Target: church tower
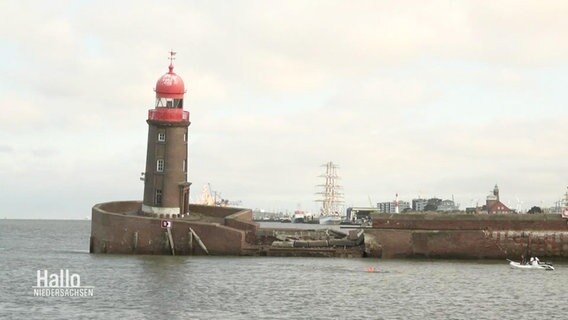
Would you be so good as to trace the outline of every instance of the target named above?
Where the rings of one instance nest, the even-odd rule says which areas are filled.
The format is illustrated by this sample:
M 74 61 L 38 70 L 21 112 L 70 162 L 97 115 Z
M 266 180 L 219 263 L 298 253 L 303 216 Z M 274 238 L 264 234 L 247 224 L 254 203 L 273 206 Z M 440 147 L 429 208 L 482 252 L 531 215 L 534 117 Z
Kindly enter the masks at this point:
M 499 194 L 499 189 L 497 184 L 496 184 L 493 191 L 493 195 L 496 197 L 497 201 L 500 201 Z
M 173 72 L 173 63 L 175 52 L 171 51 L 169 71 L 158 79 L 155 89 L 156 96 L 154 109 L 149 109 L 147 122 L 149 126 L 147 146 L 146 168 L 144 174 L 144 192 L 142 212 L 147 215 L 171 215 L 188 213 L 189 191 L 190 184 L 187 180 L 188 128 L 190 124 L 188 111 L 184 111 L 184 95 L 186 91 L 182 78 Z

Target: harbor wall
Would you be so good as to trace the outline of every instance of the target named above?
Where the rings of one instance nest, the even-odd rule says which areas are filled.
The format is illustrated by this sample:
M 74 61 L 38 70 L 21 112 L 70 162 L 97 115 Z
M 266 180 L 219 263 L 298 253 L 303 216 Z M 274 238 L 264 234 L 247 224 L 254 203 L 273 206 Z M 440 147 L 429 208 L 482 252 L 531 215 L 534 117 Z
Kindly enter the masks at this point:
M 368 256 L 387 258 L 445 258 L 478 259 L 488 258 L 495 259 L 508 258 L 518 260 L 522 254 L 553 258 L 568 258 L 568 225 L 565 219 L 555 215 L 458 215 L 428 214 L 388 215 L 382 214 L 373 217 L 373 228 L 365 230 L 365 242 Z
M 388 229 L 411 229 L 434 230 L 543 230 L 564 230 L 568 231 L 568 225 L 566 220 L 559 215 L 545 214 L 525 214 L 521 215 L 515 214 L 488 215 L 478 214 L 448 214 L 428 213 L 426 214 L 383 214 L 373 215 L 372 222 L 373 228 Z
M 140 201 L 121 201 L 104 203 L 95 205 L 92 210 L 90 249 L 90 253 L 146 254 L 172 254 L 169 237 L 167 230 L 161 227 L 161 219 L 157 218 L 138 215 L 141 205 Z M 248 217 L 252 217 L 250 210 L 216 207 L 209 207 L 204 209 L 212 209 L 205 213 L 203 206 L 190 206 L 190 210 L 201 210 L 201 214 L 215 214 L 215 217 L 226 219 L 228 224 L 194 221 L 182 218 L 168 218 L 172 221 L 171 232 L 174 245 L 175 255 L 202 255 L 206 253 L 199 245 L 195 237 L 191 236 L 188 228 L 192 228 L 199 237 L 211 255 L 240 255 L 247 244 L 247 235 L 254 236 L 257 226 L 253 221 L 239 221 Z
M 216 255 L 295 256 L 326 257 L 360 257 L 364 256 L 363 236 L 361 231 L 351 235 L 331 230 L 309 230 L 287 229 L 270 230 L 260 229 L 258 224 L 252 221 L 252 211 L 247 209 L 190 205 L 190 216 L 168 215 L 152 216 L 141 213 L 141 201 L 119 201 L 98 204 L 92 208 L 90 248 L 91 253 L 172 255 L 172 248 L 175 255 L 206 255 L 207 253 L 199 244 L 198 239 L 191 233 L 190 227 L 204 244 L 209 254 Z M 163 219 L 171 222 L 170 232 L 161 225 Z M 275 241 L 282 245 L 274 245 Z

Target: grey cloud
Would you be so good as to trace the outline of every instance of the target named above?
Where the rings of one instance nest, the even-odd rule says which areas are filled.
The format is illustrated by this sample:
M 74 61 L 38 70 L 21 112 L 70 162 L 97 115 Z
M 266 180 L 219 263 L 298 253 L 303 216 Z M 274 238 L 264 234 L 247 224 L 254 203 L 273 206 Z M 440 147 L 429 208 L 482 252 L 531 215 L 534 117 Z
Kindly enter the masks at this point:
M 188 86 L 187 107 L 191 113 L 189 164 L 193 199 L 197 199 L 202 184 L 212 182 L 227 198 L 243 200 L 247 207 L 313 205 L 320 163 L 331 160 L 339 162 L 349 203 L 366 204 L 368 195 L 375 199 L 390 199 L 396 191 L 409 195 L 421 191 L 440 196 L 454 193 L 463 203 L 501 180 L 511 194 L 519 194 L 526 202 L 547 199 L 568 180 L 564 166 L 567 142 L 562 121 L 567 115 L 563 109 L 556 114 L 538 113 L 532 101 L 515 101 L 520 96 L 550 96 L 550 89 L 542 85 L 535 94 L 534 72 L 548 78 L 549 72 L 566 63 L 568 47 L 563 30 L 568 30 L 567 5 L 562 1 L 485 3 L 460 1 L 410 2 L 345 1 L 313 2 L 187 2 L 159 3 L 151 1 L 115 2 L 86 2 L 70 8 L 67 1 L 31 4 L 7 2 L 0 13 L 0 36 L 19 54 L 9 75 L 0 80 L 3 97 L 15 106 L 0 119 L 0 132 L 14 141 L 0 147 L 0 154 L 20 153 L 21 161 L 1 159 L 6 167 L 18 169 L 10 179 L 33 180 L 38 172 L 27 172 L 28 167 L 39 167 L 46 183 L 29 196 L 49 202 L 40 189 L 60 190 L 80 175 L 83 193 L 99 195 L 74 202 L 70 212 L 87 212 L 95 200 L 141 197 L 138 175 L 144 164 L 147 110 L 153 106 L 155 80 L 167 70 L 167 51 L 173 47 L 177 52 L 176 69 Z M 97 177 L 104 174 L 119 175 L 124 182 L 112 189 Z M 57 171 L 60 166 L 75 169 L 70 173 Z M 512 104 L 508 112 L 492 113 Z M 556 94 L 560 106 L 566 96 Z
M 9 145 L 0 145 L 0 153 L 11 153 L 15 152 L 15 148 Z

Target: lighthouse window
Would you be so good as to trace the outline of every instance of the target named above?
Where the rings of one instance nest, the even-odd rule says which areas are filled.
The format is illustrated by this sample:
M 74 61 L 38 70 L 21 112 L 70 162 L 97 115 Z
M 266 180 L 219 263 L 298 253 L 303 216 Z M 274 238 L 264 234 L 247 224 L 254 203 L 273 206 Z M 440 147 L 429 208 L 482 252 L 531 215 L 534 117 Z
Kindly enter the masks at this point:
M 159 132 L 158 135 L 158 141 L 163 142 L 166 140 L 165 132 Z
M 157 205 L 161 205 L 162 203 L 162 191 L 161 189 L 157 189 L 156 191 L 155 200 L 155 204 Z
M 182 138 L 184 138 L 184 142 L 188 141 L 187 140 L 187 133 L 188 132 L 184 133 L 184 137 Z
M 174 99 L 172 98 L 157 98 L 156 101 L 156 107 L 164 107 L 171 108 L 175 107 L 174 104 Z M 177 100 L 176 98 L 175 100 Z
M 159 159 L 158 161 L 157 159 L 157 172 L 163 172 L 164 170 L 164 161 L 163 159 Z
M 187 162 L 184 158 L 183 163 L 182 167 L 184 173 L 185 171 L 186 173 L 187 167 Z

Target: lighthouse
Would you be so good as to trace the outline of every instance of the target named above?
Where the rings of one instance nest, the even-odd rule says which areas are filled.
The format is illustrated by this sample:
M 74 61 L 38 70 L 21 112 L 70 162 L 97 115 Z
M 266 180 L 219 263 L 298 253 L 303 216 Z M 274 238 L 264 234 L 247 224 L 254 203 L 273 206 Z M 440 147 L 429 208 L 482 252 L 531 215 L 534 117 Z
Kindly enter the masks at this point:
M 154 108 L 148 111 L 148 134 L 146 164 L 144 175 L 144 194 L 142 208 L 143 214 L 154 216 L 184 214 L 188 213 L 189 191 L 191 183 L 187 183 L 188 128 L 190 124 L 189 112 L 184 110 L 184 96 L 186 92 L 184 82 L 180 76 L 175 73 L 173 63 L 175 52 L 170 51 L 170 60 L 169 71 L 158 79 L 155 89 L 155 101 Z

